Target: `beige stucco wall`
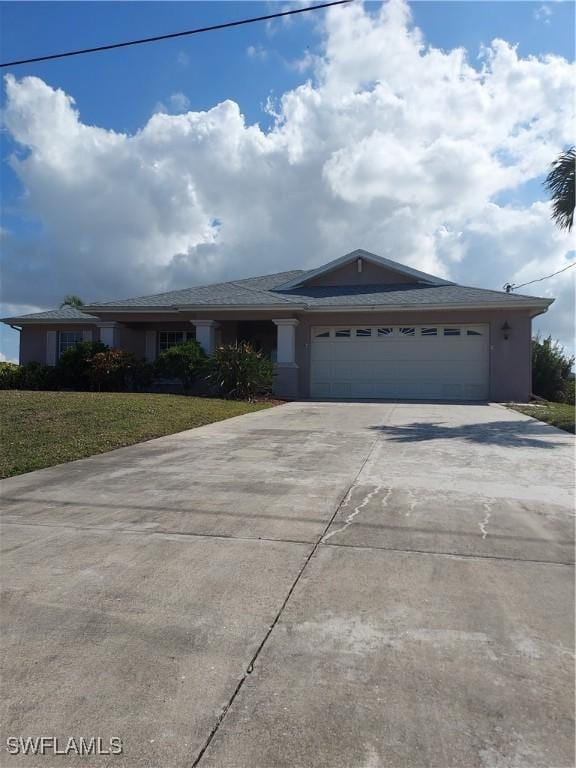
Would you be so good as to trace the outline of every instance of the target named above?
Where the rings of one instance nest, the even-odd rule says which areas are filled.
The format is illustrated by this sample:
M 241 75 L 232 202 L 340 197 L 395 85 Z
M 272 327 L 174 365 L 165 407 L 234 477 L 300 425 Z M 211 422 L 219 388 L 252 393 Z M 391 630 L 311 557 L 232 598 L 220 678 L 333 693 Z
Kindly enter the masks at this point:
M 86 330 L 91 330 L 93 340 L 99 339 L 97 326 L 88 324 L 82 325 L 77 324 L 59 325 L 50 324 L 52 325 L 24 325 L 20 333 L 20 364 L 36 361 L 46 365 L 47 343 L 47 331 L 78 331 L 82 332 Z
M 364 259 L 362 261 L 362 272 L 358 272 L 357 261 L 351 263 L 320 276 L 314 280 L 305 283 L 310 286 L 330 286 L 353 285 L 382 284 L 400 284 L 417 283 L 416 279 L 378 266 Z

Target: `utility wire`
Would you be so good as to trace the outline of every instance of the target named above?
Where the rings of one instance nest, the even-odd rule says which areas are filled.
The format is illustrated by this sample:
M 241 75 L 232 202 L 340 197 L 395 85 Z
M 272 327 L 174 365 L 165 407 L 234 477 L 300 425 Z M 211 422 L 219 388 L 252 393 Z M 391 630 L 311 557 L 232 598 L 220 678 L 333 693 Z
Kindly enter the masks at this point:
M 524 287 L 528 285 L 548 279 L 561 273 L 571 268 L 572 267 L 576 266 L 576 262 L 573 262 L 562 269 L 549 275 L 518 285 L 508 283 L 503 286 L 507 293 L 509 293 L 516 289 Z
M 95 47 L 36 57 L 0 63 L 0 68 L 4 68 L 33 63 L 104 51 L 136 45 L 181 37 L 228 28 L 274 19 L 345 4 L 352 2 L 352 0 L 334 0 L 334 1 L 292 10 L 229 22 L 173 33 Z

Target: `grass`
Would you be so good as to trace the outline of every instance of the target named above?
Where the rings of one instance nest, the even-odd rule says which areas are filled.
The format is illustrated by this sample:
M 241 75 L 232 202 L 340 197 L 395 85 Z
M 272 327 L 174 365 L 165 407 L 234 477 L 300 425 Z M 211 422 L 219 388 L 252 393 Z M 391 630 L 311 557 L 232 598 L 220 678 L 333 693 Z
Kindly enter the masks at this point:
M 515 404 L 508 406 L 519 412 L 552 425 L 569 433 L 575 433 L 575 428 L 576 410 L 574 404 L 566 403 L 542 402 L 544 403 L 520 405 Z
M 104 452 L 157 437 L 196 427 L 269 407 L 269 403 L 253 403 L 172 395 L 153 394 L 15 391 L 0 391 L 0 477 L 7 477 Z

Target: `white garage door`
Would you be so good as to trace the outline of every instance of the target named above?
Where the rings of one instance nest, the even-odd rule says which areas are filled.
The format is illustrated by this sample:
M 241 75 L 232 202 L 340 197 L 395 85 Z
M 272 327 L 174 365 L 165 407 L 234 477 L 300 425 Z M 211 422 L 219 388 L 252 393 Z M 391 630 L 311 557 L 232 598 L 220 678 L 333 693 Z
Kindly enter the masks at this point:
M 313 327 L 311 347 L 311 395 L 317 397 L 483 400 L 488 398 L 488 357 L 489 329 L 487 325 L 420 326 L 342 326 L 332 327 Z

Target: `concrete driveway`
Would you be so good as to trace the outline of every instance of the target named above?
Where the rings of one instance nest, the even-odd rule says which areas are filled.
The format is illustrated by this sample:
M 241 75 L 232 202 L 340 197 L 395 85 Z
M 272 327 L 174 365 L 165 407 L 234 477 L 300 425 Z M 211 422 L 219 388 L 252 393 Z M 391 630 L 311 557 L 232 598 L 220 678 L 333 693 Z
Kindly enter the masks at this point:
M 1 573 L 3 586 L 2 750 L 7 736 L 57 736 L 61 750 L 70 737 L 122 738 L 122 756 L 14 757 L 0 751 L 0 765 L 263 768 L 568 768 L 573 765 L 574 641 L 573 437 L 497 405 L 294 403 L 4 481 Z

